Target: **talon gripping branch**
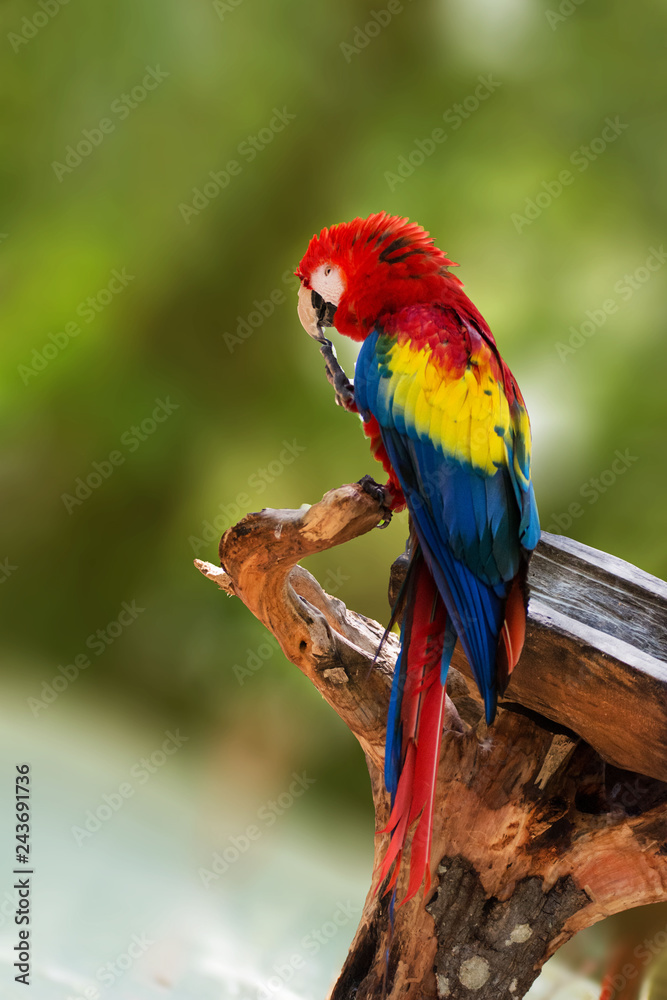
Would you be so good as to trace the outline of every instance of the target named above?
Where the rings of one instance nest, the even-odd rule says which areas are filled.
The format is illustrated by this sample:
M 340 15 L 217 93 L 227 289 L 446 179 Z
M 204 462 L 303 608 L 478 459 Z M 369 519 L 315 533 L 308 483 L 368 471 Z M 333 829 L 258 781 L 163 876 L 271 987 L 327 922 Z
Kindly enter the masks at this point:
M 393 871 L 387 889 L 394 887 L 411 833 L 409 880 L 405 900 L 415 895 L 424 881 L 429 889 L 431 831 L 448 668 L 456 641 L 461 643 L 484 701 L 487 724 L 493 723 L 497 703 L 520 656 L 525 636 L 528 561 L 541 533 L 530 475 L 530 426 L 523 399 L 487 325 L 449 269 L 453 264 L 420 226 L 382 213 L 325 229 L 313 238 L 296 272 L 300 280 L 299 316 L 307 332 L 324 345 L 323 325 L 363 343 L 356 366 L 354 390 L 332 376 L 341 405 L 360 414 L 374 454 L 390 475 L 384 494 L 393 511 L 409 508 L 411 537 L 409 570 L 393 616 L 403 612 L 400 654 L 396 665 L 387 726 L 385 781 L 393 804 L 387 827 L 391 839 L 379 872 L 378 885 Z

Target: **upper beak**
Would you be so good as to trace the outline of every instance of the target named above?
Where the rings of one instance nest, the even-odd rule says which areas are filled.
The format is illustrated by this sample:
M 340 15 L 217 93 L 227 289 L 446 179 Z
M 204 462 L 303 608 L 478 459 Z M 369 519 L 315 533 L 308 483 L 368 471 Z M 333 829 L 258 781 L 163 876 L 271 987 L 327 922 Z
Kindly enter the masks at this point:
M 321 342 L 326 342 L 323 327 L 332 326 L 336 310 L 336 306 L 331 303 L 326 303 L 318 293 L 307 288 L 302 283 L 298 295 L 298 316 L 306 332 L 315 340 Z

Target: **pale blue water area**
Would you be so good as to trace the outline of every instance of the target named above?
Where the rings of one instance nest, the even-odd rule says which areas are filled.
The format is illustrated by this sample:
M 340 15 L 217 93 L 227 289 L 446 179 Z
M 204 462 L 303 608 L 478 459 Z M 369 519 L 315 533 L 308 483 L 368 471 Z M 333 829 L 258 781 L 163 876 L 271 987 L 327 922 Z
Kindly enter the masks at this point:
M 133 738 L 129 726 L 88 727 L 80 717 L 69 719 L 64 701 L 35 720 L 26 720 L 25 702 L 6 707 L 1 729 L 3 800 L 9 802 L 13 793 L 14 763 L 29 761 L 32 767 L 33 856 L 31 946 L 33 954 L 30 997 L 40 1000 L 120 1000 L 254 998 L 261 996 L 312 998 L 324 996 L 346 953 L 358 921 L 370 873 L 370 845 L 354 844 L 317 823 L 304 826 L 305 795 L 288 804 L 288 786 L 275 788 L 276 799 L 288 807 L 279 814 L 262 797 L 249 815 L 260 835 L 236 858 L 229 836 L 243 849 L 248 817 L 226 819 L 223 788 L 216 803 L 198 779 L 198 755 L 185 744 L 142 782 L 141 757 L 161 746 L 162 739 Z M 17 943 L 12 892 L 14 814 L 5 808 L 1 820 L 0 997 L 25 998 L 26 986 L 14 983 L 12 946 Z M 198 870 L 212 865 L 217 847 L 233 862 L 205 887 Z M 99 811 L 105 820 L 91 835 L 85 826 L 87 810 Z M 127 799 L 117 792 L 122 783 L 136 788 Z M 121 805 L 114 812 L 104 798 Z

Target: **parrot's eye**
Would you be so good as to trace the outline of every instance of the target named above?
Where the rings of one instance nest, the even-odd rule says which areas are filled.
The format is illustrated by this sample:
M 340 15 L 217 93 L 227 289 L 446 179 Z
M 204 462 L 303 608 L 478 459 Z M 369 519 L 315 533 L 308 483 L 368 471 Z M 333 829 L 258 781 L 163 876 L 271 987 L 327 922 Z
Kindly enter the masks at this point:
M 320 295 L 324 301 L 336 307 L 339 303 L 345 289 L 346 282 L 341 271 L 337 266 L 328 264 L 321 264 L 312 274 L 310 280 L 310 287 Z

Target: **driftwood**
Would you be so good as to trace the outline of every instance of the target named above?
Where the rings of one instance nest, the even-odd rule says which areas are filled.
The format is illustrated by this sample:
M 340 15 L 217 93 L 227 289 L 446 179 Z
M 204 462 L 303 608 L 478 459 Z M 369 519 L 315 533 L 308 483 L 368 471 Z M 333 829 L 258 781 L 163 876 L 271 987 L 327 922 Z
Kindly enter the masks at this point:
M 359 928 L 331 998 L 490 998 L 524 996 L 546 959 L 579 930 L 626 908 L 667 899 L 667 652 L 667 585 L 625 563 L 572 541 L 545 533 L 533 560 L 530 581 L 532 594 L 526 646 L 494 725 L 487 730 L 465 659 L 457 650 L 451 677 L 439 772 L 432 858 L 433 888 L 397 909 L 390 934 L 387 896 L 370 889 Z M 310 679 L 359 740 L 367 758 L 379 831 L 386 824 L 388 804 L 382 780 L 386 712 L 398 641 L 392 634 L 371 668 L 383 628 L 322 591 L 314 577 L 296 563 L 303 557 L 338 545 L 373 528 L 384 518 L 381 505 L 356 483 L 329 492 L 319 503 L 296 510 L 266 510 L 247 516 L 223 536 L 220 547 L 221 568 L 196 560 L 199 570 L 242 601 L 276 636 L 286 656 Z M 391 587 L 395 589 L 402 574 L 404 559 L 393 566 Z M 376 864 L 386 846 L 386 834 L 376 837 Z

